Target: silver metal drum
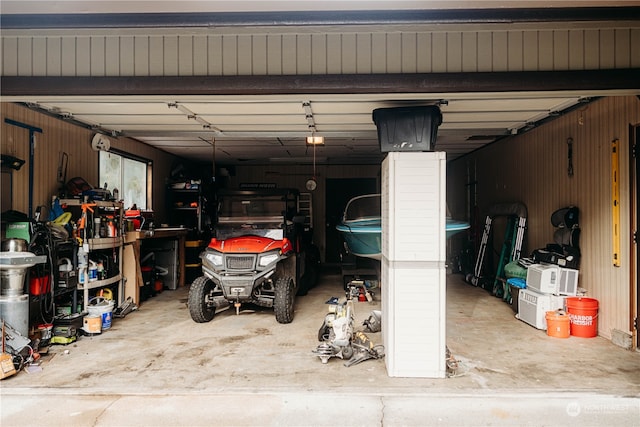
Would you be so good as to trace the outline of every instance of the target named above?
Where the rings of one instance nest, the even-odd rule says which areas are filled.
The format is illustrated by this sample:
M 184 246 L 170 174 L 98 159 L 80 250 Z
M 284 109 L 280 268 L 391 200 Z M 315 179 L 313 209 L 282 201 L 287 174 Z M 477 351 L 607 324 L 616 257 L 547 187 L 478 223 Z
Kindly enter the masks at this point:
M 45 263 L 47 258 L 45 255 L 37 256 L 30 252 L 20 252 L 6 251 L 0 253 L 0 295 L 5 296 L 19 296 L 24 293 L 25 279 L 26 273 L 28 269 L 36 264 Z
M 29 336 L 29 294 L 24 294 L 19 296 L 0 296 L 0 317 L 22 335 L 25 337 Z

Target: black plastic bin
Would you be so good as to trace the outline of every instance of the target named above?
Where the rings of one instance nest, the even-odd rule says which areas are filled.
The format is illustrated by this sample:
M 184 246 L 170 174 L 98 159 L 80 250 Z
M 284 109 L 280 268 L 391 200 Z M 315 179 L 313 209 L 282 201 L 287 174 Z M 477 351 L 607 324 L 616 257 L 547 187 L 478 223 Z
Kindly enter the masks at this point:
M 435 146 L 438 128 L 442 121 L 442 115 L 439 107 L 434 105 L 428 106 L 404 107 L 374 109 L 372 116 L 377 128 L 380 147 L 381 152 L 410 151 L 433 151 Z

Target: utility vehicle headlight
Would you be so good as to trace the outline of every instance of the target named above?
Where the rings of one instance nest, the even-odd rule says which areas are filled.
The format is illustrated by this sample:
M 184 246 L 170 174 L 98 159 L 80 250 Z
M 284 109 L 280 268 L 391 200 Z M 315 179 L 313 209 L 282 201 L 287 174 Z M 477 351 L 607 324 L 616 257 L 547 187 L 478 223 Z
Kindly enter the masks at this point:
M 215 267 L 222 267 L 223 265 L 223 257 L 221 253 L 211 251 L 206 253 L 205 258 L 205 259 Z
M 261 256 L 258 261 L 258 266 L 263 267 L 264 267 L 278 260 L 279 256 L 279 254 L 275 252 L 271 253 Z

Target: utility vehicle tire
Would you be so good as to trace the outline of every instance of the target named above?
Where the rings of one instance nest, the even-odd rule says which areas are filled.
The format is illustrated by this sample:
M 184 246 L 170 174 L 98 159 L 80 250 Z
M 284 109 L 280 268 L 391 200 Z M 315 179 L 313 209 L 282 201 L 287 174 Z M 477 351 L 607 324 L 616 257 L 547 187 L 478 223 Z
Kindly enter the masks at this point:
M 283 276 L 285 277 L 278 278 L 275 285 L 275 293 L 274 304 L 275 316 L 278 323 L 286 324 L 292 322 L 294 313 L 295 286 L 292 278 L 288 276 Z
M 211 321 L 214 316 L 216 308 L 214 304 L 207 304 L 206 297 L 211 293 L 215 286 L 211 280 L 205 276 L 200 276 L 194 280 L 189 290 L 188 305 L 190 314 L 193 320 L 198 323 L 203 323 Z
M 302 296 L 307 295 L 307 294 L 309 290 L 312 286 L 310 282 L 311 280 L 309 272 L 306 272 L 300 279 L 300 284 L 298 290 L 296 294 L 298 296 Z

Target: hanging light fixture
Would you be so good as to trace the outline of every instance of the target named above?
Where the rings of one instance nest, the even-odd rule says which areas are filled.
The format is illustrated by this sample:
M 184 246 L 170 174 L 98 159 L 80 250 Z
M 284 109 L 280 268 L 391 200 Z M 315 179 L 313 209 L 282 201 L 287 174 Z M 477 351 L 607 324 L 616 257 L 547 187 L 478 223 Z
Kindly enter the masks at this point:
M 306 144 L 315 146 L 318 145 L 324 145 L 324 137 L 322 136 L 318 136 L 314 134 L 314 135 L 306 137 Z
M 316 176 L 316 145 L 324 145 L 324 138 L 322 137 L 312 135 L 311 137 L 307 137 L 307 145 L 311 145 L 313 149 L 313 177 L 307 181 L 305 186 L 308 191 L 312 191 L 316 189 L 317 185 Z M 320 138 L 320 143 L 315 139 Z

